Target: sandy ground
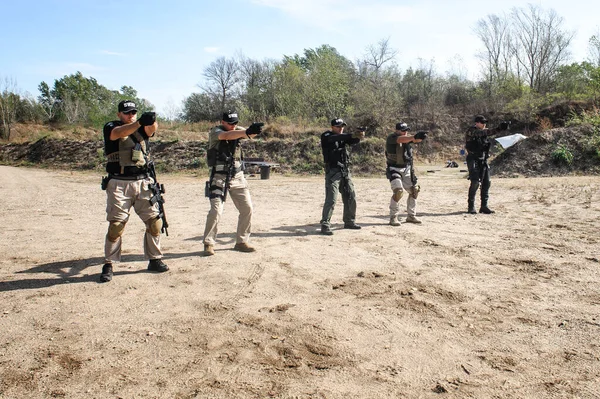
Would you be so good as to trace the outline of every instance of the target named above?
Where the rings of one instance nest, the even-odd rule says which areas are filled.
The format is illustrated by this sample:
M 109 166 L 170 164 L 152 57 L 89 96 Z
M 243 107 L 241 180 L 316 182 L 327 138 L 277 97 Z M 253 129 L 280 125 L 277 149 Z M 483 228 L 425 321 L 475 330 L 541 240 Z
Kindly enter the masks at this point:
M 496 215 L 465 215 L 467 183 L 459 169 L 429 168 L 420 170 L 422 188 L 418 208 L 423 225 L 388 226 L 389 185 L 385 179 L 356 178 L 359 231 L 341 229 L 341 200 L 333 217 L 335 233 L 331 238 L 318 234 L 324 187 L 323 177 L 297 178 L 272 175 L 270 179 L 249 178 L 255 208 L 252 241 L 259 252 L 248 254 L 232 251 L 237 213 L 231 202 L 226 203 L 215 257 L 203 257 L 201 240 L 209 202 L 203 197 L 204 177 L 164 175 L 170 233 L 162 242 L 169 273 L 149 274 L 142 256 L 143 223 L 133 214 L 124 236 L 124 258 L 111 283 L 99 284 L 105 229 L 105 198 L 98 175 L 0 166 L 0 220 L 0 398 L 551 398 L 600 398 L 600 236 L 600 177 L 492 179 L 491 200 Z

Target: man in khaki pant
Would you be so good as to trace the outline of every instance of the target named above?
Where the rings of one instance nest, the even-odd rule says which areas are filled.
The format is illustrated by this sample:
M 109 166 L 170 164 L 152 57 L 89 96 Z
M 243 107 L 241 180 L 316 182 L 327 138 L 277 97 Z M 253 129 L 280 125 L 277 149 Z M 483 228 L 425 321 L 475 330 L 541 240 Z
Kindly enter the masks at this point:
M 207 153 L 207 163 L 211 170 L 206 192 L 210 200 L 210 208 L 207 217 L 204 235 L 204 256 L 210 256 L 215 254 L 214 247 L 218 230 L 218 224 L 222 214 L 225 200 L 229 196 L 240 213 L 237 226 L 235 250 L 243 252 L 254 252 L 255 248 L 248 244 L 251 231 L 252 204 L 247 182 L 243 174 L 240 140 L 246 138 L 251 139 L 261 132 L 261 124 L 252 124 L 247 130 L 237 125 L 239 121 L 237 113 L 229 110 L 223 114 L 221 124 L 212 128 L 209 134 L 209 143 Z
M 144 251 L 145 259 L 149 260 L 148 271 L 164 273 L 170 269 L 162 260 L 163 254 L 160 247 L 160 236 L 163 225 L 162 219 L 160 218 L 158 205 L 150 202 L 152 196 L 151 185 L 156 182 L 149 176 L 147 153 L 150 138 L 155 135 L 158 128 L 154 112 L 144 112 L 138 121 L 136 104 L 130 100 L 123 100 L 118 105 L 118 119 L 105 124 L 103 130 L 105 149 L 107 159 L 106 170 L 109 174 L 102 183 L 107 195 L 107 219 L 109 226 L 105 241 L 105 259 L 100 278 L 101 283 L 111 281 L 113 277 L 113 263 L 121 262 L 122 237 L 132 207 L 146 225 L 146 231 L 144 235 Z
M 420 190 L 420 185 L 416 184 L 417 180 L 414 173 L 412 143 L 419 143 L 427 137 L 427 132 L 421 131 L 414 135 L 407 134 L 410 128 L 405 122 L 400 122 L 396 124 L 396 130 L 387 137 L 385 154 L 387 167 L 386 170 L 386 176 L 389 180 L 393 195 L 391 196 L 389 208 L 390 214 L 390 220 L 389 225 L 394 226 L 402 225 L 398 219 L 400 208 L 399 202 L 403 195 L 404 191 L 408 191 L 407 206 L 407 215 L 406 222 L 420 224 L 421 220 L 416 217 L 416 213 L 417 197 Z

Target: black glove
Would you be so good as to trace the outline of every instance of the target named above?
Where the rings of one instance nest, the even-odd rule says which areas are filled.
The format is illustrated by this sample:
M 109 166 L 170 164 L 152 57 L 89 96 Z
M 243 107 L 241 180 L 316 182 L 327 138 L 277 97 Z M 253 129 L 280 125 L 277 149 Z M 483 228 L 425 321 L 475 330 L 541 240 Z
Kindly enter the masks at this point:
M 427 137 L 427 131 L 418 131 L 414 136 L 415 139 L 421 140 L 425 140 Z
M 246 129 L 246 135 L 256 135 L 261 133 L 262 132 L 262 128 L 264 125 L 264 123 L 258 123 L 256 122 L 252 124 Z
M 154 112 L 144 112 L 141 116 L 138 121 L 139 122 L 141 126 L 149 126 L 154 124 L 156 120 L 156 113 Z
M 509 127 L 510 126 L 510 122 L 504 121 L 502 121 L 499 125 L 498 129 L 501 130 L 507 130 Z

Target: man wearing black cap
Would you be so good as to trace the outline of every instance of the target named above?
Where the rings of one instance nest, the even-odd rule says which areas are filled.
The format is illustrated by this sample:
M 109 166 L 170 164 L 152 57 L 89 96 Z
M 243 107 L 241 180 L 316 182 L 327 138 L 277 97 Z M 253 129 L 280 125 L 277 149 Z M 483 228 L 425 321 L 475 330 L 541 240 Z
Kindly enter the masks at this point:
M 148 174 L 147 156 L 150 137 L 155 136 L 158 126 L 153 112 L 144 113 L 138 121 L 136 104 L 130 100 L 123 100 L 118 105 L 118 120 L 106 123 L 103 129 L 108 178 L 102 182 L 107 194 L 107 219 L 109 226 L 105 241 L 105 261 L 100 278 L 100 282 L 109 282 L 113 276 L 113 263 L 120 262 L 122 237 L 132 207 L 146 225 L 146 231 L 144 237 L 144 256 L 149 261 L 148 270 L 155 272 L 164 272 L 169 270 L 168 266 L 162 262 L 162 252 L 160 246 L 160 237 L 163 224 L 159 214 L 159 204 L 149 202 L 153 194 L 149 187 L 154 181 Z
M 476 115 L 474 118 L 474 125 L 467 130 L 465 137 L 465 148 L 467 152 L 466 162 L 468 167 L 470 184 L 468 195 L 468 214 L 476 214 L 475 203 L 475 195 L 481 183 L 481 203 L 479 213 L 490 214 L 495 212 L 488 207 L 489 191 L 491 184 L 489 168 L 487 161 L 492 143 L 489 138 L 501 131 L 508 129 L 508 122 L 503 122 L 495 129 L 488 129 L 486 125 L 488 121 L 483 115 Z
M 207 217 L 203 240 L 205 256 L 215 255 L 214 247 L 218 230 L 218 224 L 222 214 L 225 201 L 228 193 L 240 214 L 237 227 L 235 250 L 242 252 L 254 252 L 255 248 L 248 244 L 251 232 L 251 220 L 253 209 L 247 181 L 244 176 L 243 170 L 241 146 L 240 141 L 244 139 L 251 139 L 262 132 L 262 123 L 253 123 L 248 129 L 238 126 L 238 115 L 234 110 L 223 113 L 220 125 L 213 127 L 209 133 L 209 141 L 207 153 L 207 164 L 211 168 L 209 181 L 207 183 L 207 193 L 210 200 L 210 209 Z
M 364 130 L 360 130 L 356 133 L 352 134 L 343 134 L 344 128 L 347 124 L 341 118 L 336 118 L 331 121 L 331 130 L 324 132 L 321 136 L 321 145 L 323 153 L 325 168 L 325 182 L 326 196 L 322 212 L 321 227 L 321 233 L 325 235 L 332 235 L 330 220 L 332 216 L 337 199 L 338 192 L 341 190 L 342 198 L 344 206 L 343 215 L 344 229 L 359 229 L 362 227 L 355 223 L 356 211 L 356 200 L 354 188 L 349 169 L 349 154 L 346 146 L 359 143 L 365 134 Z
M 404 190 L 408 192 L 407 205 L 407 215 L 406 222 L 411 223 L 420 224 L 421 220 L 416 217 L 416 200 L 420 190 L 414 170 L 413 163 L 413 154 L 412 143 L 419 143 L 427 137 L 426 132 L 419 132 L 415 135 L 408 135 L 410 128 L 405 122 L 400 122 L 396 124 L 396 130 L 387 137 L 385 154 L 387 167 L 386 170 L 386 175 L 390 182 L 393 194 L 390 200 L 389 210 L 390 212 L 390 220 L 389 224 L 393 226 L 400 226 L 401 222 L 397 219 L 399 212 L 399 202 L 403 195 Z

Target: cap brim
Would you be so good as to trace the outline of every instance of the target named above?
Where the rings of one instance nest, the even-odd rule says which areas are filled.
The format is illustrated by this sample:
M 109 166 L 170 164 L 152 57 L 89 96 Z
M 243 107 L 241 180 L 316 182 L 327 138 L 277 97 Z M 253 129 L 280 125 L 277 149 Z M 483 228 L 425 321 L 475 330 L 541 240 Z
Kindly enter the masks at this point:
M 126 108 L 121 111 L 119 111 L 124 113 L 126 112 L 137 111 L 137 109 L 135 108 Z

